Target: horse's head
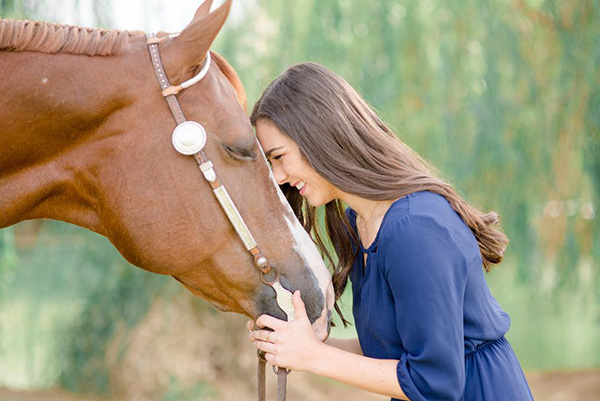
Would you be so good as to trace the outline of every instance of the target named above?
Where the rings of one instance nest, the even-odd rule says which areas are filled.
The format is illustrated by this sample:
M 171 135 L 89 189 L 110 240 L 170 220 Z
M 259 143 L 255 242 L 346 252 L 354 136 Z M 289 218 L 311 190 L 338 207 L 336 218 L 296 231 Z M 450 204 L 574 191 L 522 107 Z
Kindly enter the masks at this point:
M 234 311 L 253 317 L 266 313 L 282 318 L 286 317 L 276 304 L 274 290 L 262 283 L 252 257 L 244 247 L 201 173 L 193 157 L 180 154 L 172 147 L 171 136 L 176 124 L 159 87 L 145 42 L 140 36 L 121 58 L 118 74 L 123 92 L 120 104 L 99 129 L 97 147 L 100 163 L 95 165 L 98 185 L 97 209 L 100 231 L 109 238 L 126 258 L 135 265 L 156 273 L 172 275 L 191 291 L 223 310 Z M 233 69 L 220 57 L 213 53 L 213 60 L 206 76 L 198 83 L 176 95 L 186 119 L 202 124 L 208 134 L 204 152 L 212 162 L 220 181 L 227 189 L 262 252 L 279 271 L 284 287 L 301 292 L 311 319 L 326 322 L 333 302 L 330 276 L 314 244 L 300 225 L 271 176 L 269 168 L 253 132 L 244 108 L 245 94 Z M 198 10 L 192 22 L 177 37 L 170 37 L 160 42 L 159 49 L 168 78 L 173 85 L 191 79 L 204 62 L 207 52 L 226 19 L 231 0 L 212 12 L 208 0 Z

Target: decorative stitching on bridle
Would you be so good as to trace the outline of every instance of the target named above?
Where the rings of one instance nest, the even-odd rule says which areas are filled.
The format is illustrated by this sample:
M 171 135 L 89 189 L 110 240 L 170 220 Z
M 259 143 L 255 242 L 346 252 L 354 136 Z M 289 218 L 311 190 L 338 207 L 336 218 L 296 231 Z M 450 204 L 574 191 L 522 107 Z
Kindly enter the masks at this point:
M 214 194 L 229 220 L 246 248 L 253 257 L 255 265 L 259 271 L 261 282 L 272 287 L 276 294 L 276 301 L 287 316 L 289 321 L 294 320 L 294 311 L 291 299 L 292 293 L 283 287 L 279 280 L 280 276 L 277 268 L 270 265 L 268 260 L 260 251 L 252 235 L 226 189 L 219 181 L 210 160 L 206 157 L 202 149 L 206 141 L 204 128 L 197 122 L 187 121 L 176 97 L 177 93 L 197 83 L 207 74 L 211 64 L 210 53 L 208 51 L 201 70 L 193 78 L 175 86 L 170 84 L 161 60 L 158 47 L 160 42 L 167 38 L 177 36 L 177 34 L 157 38 L 153 33 L 147 35 L 147 44 L 156 76 L 162 90 L 162 94 L 168 104 L 177 125 L 173 135 L 173 142 L 175 147 L 179 152 L 187 155 L 192 154 L 207 182 L 211 185 Z M 258 401 L 266 401 L 266 360 L 263 352 L 258 351 Z M 286 401 L 286 390 L 287 376 L 290 370 L 273 366 L 275 372 L 278 376 L 278 401 Z M 183 133 L 184 142 L 189 139 L 192 149 L 189 153 L 177 146 L 178 142 L 175 137 L 179 128 Z M 198 142 L 198 150 L 194 151 L 194 135 L 205 135 Z M 266 275 L 275 273 L 273 279 L 268 279 Z M 180 146 L 186 147 L 186 143 Z

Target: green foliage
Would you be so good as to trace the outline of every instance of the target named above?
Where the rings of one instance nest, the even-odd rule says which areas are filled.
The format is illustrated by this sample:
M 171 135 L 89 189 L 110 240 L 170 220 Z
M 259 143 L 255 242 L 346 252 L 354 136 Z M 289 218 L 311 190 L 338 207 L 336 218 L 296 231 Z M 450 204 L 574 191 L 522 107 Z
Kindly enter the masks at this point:
M 415 2 L 398 0 L 353 2 L 348 0 L 287 2 L 258 0 L 256 7 L 248 7 L 245 17 L 218 37 L 216 45 L 238 71 L 247 90 L 250 110 L 267 84 L 288 66 L 305 61 L 319 62 L 343 76 L 358 89 L 403 140 L 439 168 L 443 177 L 452 182 L 464 197 L 482 209 L 498 211 L 503 228 L 511 240 L 504 264 L 487 277 L 501 304 L 513 315 L 514 326 L 510 331 L 528 369 L 600 365 L 600 344 L 596 338 L 581 333 L 598 331 L 600 295 L 600 79 L 600 2 L 596 0 L 569 2 L 552 0 L 506 1 L 455 0 L 451 1 L 426 0 Z M 580 339 L 574 354 L 556 351 L 539 356 L 540 347 L 557 348 Z
M 170 376 L 169 380 L 171 384 L 168 386 L 168 390 L 160 399 L 160 401 L 193 401 L 205 399 L 216 396 L 216 393 L 211 388 L 209 384 L 204 382 L 197 382 L 192 388 L 182 385 L 176 377 Z
M 119 341 L 117 362 L 127 347 L 126 339 L 117 340 L 116 335 L 129 332 L 147 312 L 153 301 L 158 295 L 165 281 L 165 277 L 145 272 L 126 263 L 115 251 L 108 249 L 110 244 L 100 247 L 95 243 L 91 243 L 85 249 L 82 255 L 83 260 L 94 260 L 94 272 L 82 272 L 79 279 L 84 281 L 94 275 L 97 277 L 87 290 L 79 319 L 73 321 L 72 325 L 66 330 L 63 346 L 66 352 L 59 381 L 60 385 L 72 391 L 96 394 L 107 394 L 111 391 L 110 368 L 105 361 L 105 354 L 111 341 Z
M 237 69 L 246 86 L 250 108 L 265 86 L 285 68 L 297 62 L 312 61 L 324 64 L 346 78 L 365 96 L 403 140 L 438 167 L 466 198 L 483 209 L 498 211 L 511 242 L 507 255 L 518 257 L 519 280 L 540 281 L 542 272 L 531 268 L 532 263 L 551 263 L 557 270 L 557 279 L 550 287 L 561 286 L 578 274 L 576 266 L 579 260 L 596 254 L 598 246 L 598 220 L 596 211 L 600 206 L 600 91 L 599 59 L 600 25 L 598 0 L 573 2 L 541 1 L 517 2 L 467 0 L 463 1 L 324 1 L 282 2 L 259 0 L 256 7 L 248 9 L 244 19 L 217 39 L 217 46 Z
M 26 15 L 25 8 L 23 0 L 0 0 L 0 18 L 6 18 L 21 19 Z
M 8 283 L 13 274 L 13 271 L 17 263 L 18 257 L 15 247 L 14 238 L 14 231 L 11 227 L 0 231 L 0 302 L 1 302 L 4 288 Z
M 109 393 L 111 389 L 110 368 L 105 357 L 109 345 L 118 351 L 117 361 L 127 347 L 127 334 L 146 314 L 153 301 L 161 295 L 164 283 L 171 278 L 146 272 L 128 264 L 106 239 L 84 229 L 58 222 L 45 222 L 36 242 L 39 246 L 19 250 L 19 266 L 15 267 L 11 285 L 5 287 L 5 296 L 1 300 L 0 329 L 0 370 L 7 373 L 0 375 L 0 385 L 22 385 L 21 380 L 38 385 L 60 385 L 72 391 L 99 394 Z M 5 229 L 0 232 L 6 238 L 14 229 Z M 6 246 L 6 242 L 0 242 L 0 246 Z
M 483 209 L 498 211 L 511 242 L 506 263 L 487 276 L 494 294 L 514 319 L 509 337 L 526 369 L 591 367 L 600 365 L 599 321 L 600 311 L 600 79 L 600 1 L 527 0 L 511 2 L 499 0 L 329 1 L 236 0 L 233 5 L 245 11 L 237 20 L 229 20 L 214 47 L 232 63 L 247 89 L 250 109 L 268 83 L 284 69 L 297 62 L 312 61 L 327 65 L 355 86 L 405 142 L 438 167 L 466 198 Z M 105 358 L 109 345 L 122 356 L 127 348 L 126 334 L 146 314 L 152 300 L 161 295 L 166 278 L 144 272 L 127 264 L 105 239 L 65 224 L 47 223 L 34 249 L 19 248 L 14 242 L 19 227 L 0 230 L 0 371 L 0 386 L 17 382 L 21 376 L 38 386 L 60 385 L 77 392 L 109 393 L 112 379 Z M 174 376 L 161 400 L 201 399 L 213 395 L 206 382 L 189 389 Z M 31 2 L 0 0 L 0 17 L 25 18 L 30 12 Z M 94 1 L 99 25 L 110 25 L 109 0 Z

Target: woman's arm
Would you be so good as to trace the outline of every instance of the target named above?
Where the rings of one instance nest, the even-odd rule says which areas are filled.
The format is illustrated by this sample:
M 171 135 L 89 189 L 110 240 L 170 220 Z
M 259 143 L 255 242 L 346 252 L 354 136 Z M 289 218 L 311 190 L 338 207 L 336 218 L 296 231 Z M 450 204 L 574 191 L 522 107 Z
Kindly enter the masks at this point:
M 359 355 L 363 355 L 362 349 L 359 342 L 358 338 L 333 338 L 329 337 L 325 342 L 325 344 L 329 345 L 336 348 L 349 352 Z
M 315 350 L 316 358 L 310 371 L 313 373 L 333 379 L 351 386 L 382 395 L 402 399 L 408 399 L 400 387 L 397 376 L 397 368 L 398 360 L 392 360 L 376 359 L 363 356 L 330 346 L 323 344 L 321 348 Z
M 407 399 L 400 387 L 397 376 L 397 368 L 398 360 L 383 360 L 370 358 L 323 343 L 316 337 L 306 313 L 299 291 L 295 291 L 293 298 L 296 320 L 291 322 L 283 321 L 267 315 L 260 316 L 256 322 L 259 327 L 270 327 L 274 332 L 263 330 L 255 330 L 250 333 L 250 338 L 258 348 L 266 353 L 265 357 L 270 364 L 298 371 L 307 371 L 330 378 L 360 389 L 396 398 Z

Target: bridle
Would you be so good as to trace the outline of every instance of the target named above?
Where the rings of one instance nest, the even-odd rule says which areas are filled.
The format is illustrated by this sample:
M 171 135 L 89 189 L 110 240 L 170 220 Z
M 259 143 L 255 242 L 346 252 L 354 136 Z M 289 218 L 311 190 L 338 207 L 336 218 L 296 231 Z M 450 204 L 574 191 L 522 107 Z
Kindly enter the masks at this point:
M 193 156 L 205 178 L 211 186 L 214 194 L 244 245 L 253 257 L 261 282 L 272 287 L 276 294 L 276 302 L 286 315 L 289 321 L 294 320 L 294 310 L 292 302 L 292 293 L 281 285 L 279 271 L 275 266 L 271 266 L 266 256 L 262 254 L 252 235 L 224 186 L 219 181 L 211 163 L 202 150 L 206 142 L 206 132 L 202 125 L 197 122 L 186 120 L 176 97 L 177 93 L 199 82 L 208 72 L 211 60 L 210 50 L 207 54 L 201 70 L 192 78 L 176 86 L 170 84 L 163 66 L 157 45 L 163 40 L 178 34 L 160 37 L 153 34 L 147 34 L 147 43 L 153 66 L 162 91 L 162 95 L 166 100 L 175 120 L 177 125 L 172 134 L 172 143 L 176 150 L 181 154 Z M 266 360 L 263 352 L 258 351 L 258 400 L 266 401 Z M 290 370 L 273 366 L 274 371 L 278 376 L 278 401 L 285 401 L 287 377 Z M 275 276 L 269 279 L 268 275 Z

